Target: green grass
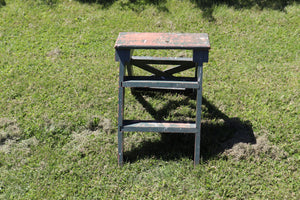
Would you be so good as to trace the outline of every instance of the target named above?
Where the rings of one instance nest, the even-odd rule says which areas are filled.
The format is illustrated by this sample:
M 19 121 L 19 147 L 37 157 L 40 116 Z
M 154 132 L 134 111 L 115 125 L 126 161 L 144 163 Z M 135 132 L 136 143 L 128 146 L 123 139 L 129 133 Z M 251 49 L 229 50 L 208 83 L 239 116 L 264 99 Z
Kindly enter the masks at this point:
M 299 163 L 300 159 L 299 128 L 299 48 L 300 6 L 296 3 L 291 3 L 279 11 L 272 6 L 250 5 L 219 3 L 209 5 L 210 16 L 194 1 L 138 1 L 132 4 L 129 0 L 111 1 L 89 1 L 80 1 L 46 0 L 12 1 L 6 0 L 0 11 L 0 199 L 200 199 L 300 199 Z M 204 32 L 209 34 L 211 45 L 209 63 L 205 64 L 203 84 L 203 125 L 201 149 L 202 161 L 198 167 L 193 168 L 193 137 L 179 135 L 174 137 L 151 133 L 125 133 L 125 156 L 127 161 L 122 169 L 117 166 L 117 138 L 118 64 L 114 59 L 114 43 L 119 33 L 127 31 L 146 32 Z M 182 94 L 144 94 L 139 100 L 127 89 L 125 114 L 128 119 L 195 119 L 195 100 Z M 136 51 L 137 55 L 169 56 L 168 51 Z M 171 51 L 172 56 L 190 56 L 191 52 Z M 256 144 L 244 144 L 252 140 L 256 140 Z M 143 105 L 143 98 L 147 100 L 147 106 Z

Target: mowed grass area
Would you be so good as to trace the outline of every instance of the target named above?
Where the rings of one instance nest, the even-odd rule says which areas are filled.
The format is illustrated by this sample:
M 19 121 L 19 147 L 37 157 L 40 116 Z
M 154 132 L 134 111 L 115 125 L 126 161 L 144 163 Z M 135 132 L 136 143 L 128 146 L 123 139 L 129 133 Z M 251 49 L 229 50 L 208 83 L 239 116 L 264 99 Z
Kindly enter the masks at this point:
M 133 3 L 127 0 L 113 1 L 95 1 L 88 3 L 78 1 L 6 0 L 6 5 L 0 8 L 0 199 L 228 199 L 300 199 L 300 187 L 299 98 L 300 5 L 292 2 L 281 11 L 272 7 L 244 6 L 223 3 L 211 5 L 208 12 L 192 1 L 167 0 L 163 1 L 137 1 Z M 193 136 L 185 135 L 172 136 L 155 133 L 125 133 L 125 164 L 123 168 L 117 167 L 117 141 L 118 65 L 115 61 L 113 47 L 119 32 L 204 32 L 209 34 L 211 45 L 209 61 L 204 68 L 203 91 L 203 121 L 201 150 L 202 160 L 200 165 L 193 167 Z M 191 95 L 146 93 L 134 96 L 126 89 L 126 105 L 125 114 L 127 118 L 140 119 L 190 120 L 195 118 L 195 100 Z M 168 51 L 137 51 L 138 55 L 168 56 Z M 172 56 L 190 56 L 191 52 L 171 51 Z

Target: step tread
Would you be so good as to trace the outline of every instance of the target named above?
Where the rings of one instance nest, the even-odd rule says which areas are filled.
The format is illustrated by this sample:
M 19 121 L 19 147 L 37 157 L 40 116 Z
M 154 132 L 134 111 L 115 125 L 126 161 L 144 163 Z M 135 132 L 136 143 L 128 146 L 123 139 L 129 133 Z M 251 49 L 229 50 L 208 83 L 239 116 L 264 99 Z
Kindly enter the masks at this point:
M 145 77 L 141 76 L 139 77 L 125 77 L 125 79 L 122 83 L 123 88 L 124 87 L 153 87 L 172 88 L 199 88 L 200 86 L 199 82 L 194 78 L 182 78 L 184 77 L 179 78 L 175 77 L 170 79 L 169 78 L 159 77 Z
M 197 132 L 196 123 L 194 122 L 179 122 L 159 121 L 154 121 L 134 120 L 124 120 L 123 124 L 124 124 L 121 130 L 124 131 L 131 131 L 152 132 L 158 132 L 187 133 L 195 133 Z

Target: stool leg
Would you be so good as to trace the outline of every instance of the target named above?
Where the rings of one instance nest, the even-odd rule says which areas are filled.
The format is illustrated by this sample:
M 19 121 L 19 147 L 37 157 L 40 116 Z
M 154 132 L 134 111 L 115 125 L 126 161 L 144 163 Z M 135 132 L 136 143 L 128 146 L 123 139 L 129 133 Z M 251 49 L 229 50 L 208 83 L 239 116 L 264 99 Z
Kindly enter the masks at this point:
M 123 164 L 123 152 L 124 146 L 123 131 L 121 130 L 123 125 L 124 113 L 124 102 L 125 88 L 121 86 L 124 79 L 125 71 L 125 64 L 122 59 L 120 62 L 119 77 L 119 87 L 118 106 L 118 162 L 119 166 L 122 166 Z
M 123 87 L 119 87 L 119 97 L 118 114 L 118 162 L 119 166 L 122 166 L 123 164 L 123 146 L 124 146 L 123 131 L 121 129 L 123 125 L 123 121 L 124 107 L 124 89 Z
M 195 165 L 199 164 L 200 158 L 200 149 L 201 131 L 201 114 L 202 96 L 202 82 L 203 72 L 203 68 L 202 64 L 197 66 L 198 78 L 199 83 L 200 87 L 197 90 L 197 97 L 196 116 L 196 124 L 197 132 L 195 135 L 195 142 L 194 159 L 194 165 Z
M 118 59 L 119 62 L 120 60 L 119 75 L 119 86 L 118 105 L 118 162 L 119 166 L 122 166 L 123 164 L 123 151 L 124 143 L 122 127 L 123 127 L 124 113 L 124 103 L 125 89 L 122 85 L 124 80 L 125 72 L 126 65 L 128 65 L 130 60 L 132 51 L 130 50 L 117 50 L 116 53 L 116 55 Z
M 125 90 L 123 86 L 122 88 L 122 84 L 124 72 L 124 68 L 123 63 L 120 62 L 120 72 L 119 83 L 119 87 L 118 106 L 118 162 L 119 166 L 122 166 L 123 164 L 123 144 L 124 146 L 123 137 L 123 132 L 121 129 L 123 125 L 124 111 L 124 100 Z

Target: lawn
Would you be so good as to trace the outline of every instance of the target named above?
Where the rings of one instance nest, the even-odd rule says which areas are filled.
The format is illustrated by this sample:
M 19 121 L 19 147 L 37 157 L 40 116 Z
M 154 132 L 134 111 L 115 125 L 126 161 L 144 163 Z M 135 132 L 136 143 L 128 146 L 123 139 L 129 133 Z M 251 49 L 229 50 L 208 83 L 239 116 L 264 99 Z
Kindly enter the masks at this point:
M 244 0 L 234 1 L 126 0 L 27 0 L 0 0 L 0 199 L 300 199 L 300 139 L 299 100 L 300 7 L 298 1 L 270 0 L 260 1 Z M 201 164 L 193 167 L 193 135 L 162 135 L 158 133 L 125 133 L 125 162 L 122 168 L 117 166 L 118 63 L 115 62 L 114 45 L 119 32 L 164 32 L 209 33 L 211 45 L 209 60 L 204 66 L 202 115 Z M 125 116 L 129 119 L 195 120 L 195 100 L 192 94 L 155 93 L 151 92 L 132 94 L 130 90 L 126 90 Z M 135 55 L 172 56 L 191 56 L 190 51 L 141 51 L 135 51 Z

